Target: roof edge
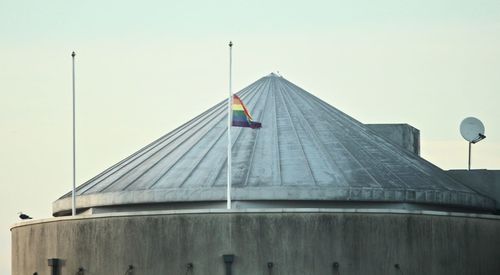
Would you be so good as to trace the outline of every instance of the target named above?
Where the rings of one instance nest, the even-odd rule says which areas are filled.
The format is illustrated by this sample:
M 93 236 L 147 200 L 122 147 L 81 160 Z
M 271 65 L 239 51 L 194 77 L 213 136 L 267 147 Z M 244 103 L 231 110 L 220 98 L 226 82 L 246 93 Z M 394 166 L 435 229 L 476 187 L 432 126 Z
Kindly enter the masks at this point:
M 417 203 L 476 208 L 484 210 L 495 210 L 496 202 L 492 199 L 475 193 L 447 190 L 390 189 L 382 188 L 364 188 L 342 187 L 331 188 L 331 186 L 303 187 L 295 186 L 289 189 L 285 189 L 281 186 L 263 188 L 259 187 L 232 188 L 232 199 L 239 201 L 288 201 L 292 198 L 297 201 L 304 200 L 329 201 L 352 201 Z M 139 204 L 146 204 L 180 202 L 215 201 L 226 201 L 226 187 L 212 187 L 210 188 L 179 188 L 152 190 L 128 191 L 92 194 L 77 196 L 76 200 L 77 208 L 82 209 L 94 207 Z M 71 210 L 71 198 L 63 198 L 53 202 L 53 215 Z

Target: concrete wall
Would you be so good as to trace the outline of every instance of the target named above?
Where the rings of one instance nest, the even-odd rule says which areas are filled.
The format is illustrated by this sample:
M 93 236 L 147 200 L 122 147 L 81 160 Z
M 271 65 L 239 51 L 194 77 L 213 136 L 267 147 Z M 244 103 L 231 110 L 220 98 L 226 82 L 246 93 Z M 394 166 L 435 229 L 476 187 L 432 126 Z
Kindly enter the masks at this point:
M 61 218 L 15 226 L 12 230 L 12 275 L 50 274 L 50 268 L 47 264 L 47 258 L 61 258 L 64 262 L 59 274 L 77 274 L 78 267 L 83 267 L 85 271 L 80 274 L 105 275 L 137 274 L 146 275 L 174 274 L 179 275 L 190 274 L 225 275 L 222 254 L 234 254 L 233 275 L 256 275 L 263 274 L 282 275 L 371 274 L 375 275 L 406 274 L 433 275 L 454 274 L 500 274 L 500 218 L 493 216 L 446 216 L 417 214 L 300 212 L 280 213 L 264 213 L 237 212 L 233 213 L 197 213 L 91 217 L 87 218 Z M 126 273 L 129 265 L 134 265 L 134 272 Z M 271 271 L 267 265 L 268 261 L 274 263 Z M 194 263 L 191 270 L 185 266 L 189 263 Z M 333 267 L 334 262 L 339 263 L 338 268 Z
M 500 210 L 500 170 L 490 170 L 479 169 L 475 170 L 452 170 L 446 171 L 446 173 L 462 183 L 476 191 L 481 194 L 493 198 L 496 202 L 496 207 L 499 212 Z
M 400 146 L 415 154 L 420 155 L 420 134 L 419 130 L 407 124 L 364 124 L 369 128 L 381 136 L 394 143 L 395 144 Z

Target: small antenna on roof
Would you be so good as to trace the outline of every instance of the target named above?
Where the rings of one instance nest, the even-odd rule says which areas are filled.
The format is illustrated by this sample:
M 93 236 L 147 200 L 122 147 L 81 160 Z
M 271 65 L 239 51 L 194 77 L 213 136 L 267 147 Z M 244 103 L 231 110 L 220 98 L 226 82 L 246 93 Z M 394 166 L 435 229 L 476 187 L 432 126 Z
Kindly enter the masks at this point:
M 460 127 L 460 132 L 463 138 L 469 142 L 468 166 L 468 170 L 472 169 L 471 168 L 471 144 L 474 144 L 486 138 L 484 134 L 485 130 L 483 123 L 479 119 L 472 117 L 467 117 L 461 122 Z

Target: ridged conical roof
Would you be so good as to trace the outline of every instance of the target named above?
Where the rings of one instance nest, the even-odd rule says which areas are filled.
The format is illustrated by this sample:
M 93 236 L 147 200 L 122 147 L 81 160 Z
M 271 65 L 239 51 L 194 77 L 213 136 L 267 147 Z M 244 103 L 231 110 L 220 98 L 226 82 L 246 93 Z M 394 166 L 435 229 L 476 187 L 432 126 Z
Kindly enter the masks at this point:
M 258 80 L 238 93 L 256 121 L 262 122 L 262 128 L 258 130 L 232 127 L 233 199 L 239 201 L 335 201 L 402 202 L 436 204 L 488 209 L 493 207 L 492 200 L 482 196 L 446 175 L 442 170 L 416 155 L 410 153 L 384 139 L 361 123 L 279 76 L 272 74 Z M 83 184 L 77 190 L 77 206 L 81 208 L 108 205 L 144 204 L 157 203 L 205 201 L 224 201 L 226 192 L 227 142 L 227 101 L 223 101 Z M 69 193 L 54 203 L 54 213 L 71 209 Z

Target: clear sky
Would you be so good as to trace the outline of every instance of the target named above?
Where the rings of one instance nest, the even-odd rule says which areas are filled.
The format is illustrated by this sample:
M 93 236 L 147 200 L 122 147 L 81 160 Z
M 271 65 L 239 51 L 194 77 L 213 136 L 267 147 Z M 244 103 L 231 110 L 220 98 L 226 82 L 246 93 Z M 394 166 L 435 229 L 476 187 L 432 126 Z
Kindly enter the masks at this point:
M 77 51 L 77 181 L 81 183 L 226 97 L 228 76 L 228 40 L 234 41 L 234 87 L 238 90 L 272 71 L 279 71 L 289 80 L 364 123 L 408 123 L 421 130 L 422 156 L 443 169 L 466 168 L 467 144 L 458 133 L 459 121 L 468 116 L 476 116 L 485 123 L 487 139 L 473 146 L 473 168 L 500 169 L 500 0 L 421 0 L 285 1 L 142 1 L 0 0 L 0 186 L 0 274 L 10 274 L 10 226 L 17 221 L 17 212 L 23 211 L 37 218 L 50 217 L 51 203 L 71 188 L 71 51 Z

